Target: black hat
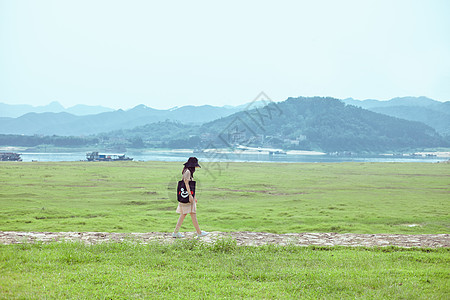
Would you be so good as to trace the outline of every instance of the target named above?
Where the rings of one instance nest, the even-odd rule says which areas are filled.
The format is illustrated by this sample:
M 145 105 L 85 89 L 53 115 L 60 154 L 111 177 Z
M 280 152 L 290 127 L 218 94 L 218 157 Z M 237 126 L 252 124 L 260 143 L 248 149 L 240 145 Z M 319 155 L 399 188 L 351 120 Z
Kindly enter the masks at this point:
M 200 167 L 200 165 L 198 163 L 198 159 L 195 157 L 190 157 L 186 163 L 184 163 L 184 166 L 187 167 Z

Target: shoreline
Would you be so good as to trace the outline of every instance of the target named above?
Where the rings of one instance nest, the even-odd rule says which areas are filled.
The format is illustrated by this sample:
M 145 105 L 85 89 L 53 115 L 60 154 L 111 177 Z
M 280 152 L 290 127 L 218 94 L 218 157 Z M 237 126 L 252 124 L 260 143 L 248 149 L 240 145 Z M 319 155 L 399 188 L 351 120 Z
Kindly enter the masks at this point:
M 371 162 L 424 162 L 429 163 L 450 162 L 450 152 L 443 149 L 435 152 L 425 151 L 410 153 L 392 153 L 370 154 L 343 153 L 331 154 L 316 151 L 294 150 L 283 151 L 279 149 L 259 149 L 254 149 L 235 150 L 231 149 L 206 149 L 202 151 L 197 151 L 193 149 L 130 149 L 121 153 L 137 161 L 182 161 L 191 156 L 196 156 L 205 161 L 212 162 L 227 162 L 232 161 L 247 162 L 283 162 L 287 163 L 306 162 L 344 162 L 348 161 Z M 33 151 L 13 151 L 16 147 L 0 147 L 0 151 L 13 152 L 20 154 L 23 161 L 85 161 L 87 152 L 85 148 L 81 148 L 49 149 L 45 152 Z M 110 154 L 112 153 L 99 151 L 104 154 Z
M 200 151 L 193 149 L 178 149 L 156 148 L 144 148 L 140 149 L 130 148 L 123 151 L 110 151 L 103 149 L 91 147 L 75 147 L 73 148 L 65 147 L 45 149 L 44 150 L 33 147 L 9 146 L 0 146 L 0 152 L 15 152 L 21 154 L 66 154 L 96 151 L 109 154 L 113 152 L 122 154 L 129 153 L 139 153 L 143 154 L 147 153 L 151 154 L 153 153 L 196 154 L 219 154 L 242 155 L 268 155 L 282 156 L 286 155 L 311 156 L 336 156 L 331 153 L 309 150 L 289 150 L 266 148 L 243 148 L 239 149 L 219 148 L 204 149 Z M 350 155 L 345 155 L 345 151 L 342 151 L 343 155 L 339 155 L 337 156 L 362 157 L 384 157 L 407 158 L 415 157 L 432 158 L 450 158 L 450 151 L 441 150 L 433 151 L 420 151 L 404 153 L 378 153 L 364 154 L 352 153 L 349 151 Z
M 264 148 L 258 149 L 241 150 L 219 149 L 205 149 L 201 151 L 197 151 L 194 149 L 154 149 L 156 148 L 134 149 L 130 148 L 125 151 L 120 152 L 121 154 L 130 153 L 140 153 L 144 154 L 161 153 L 186 154 L 202 154 L 206 155 L 211 154 L 250 155 L 260 155 L 291 156 L 295 155 L 302 156 L 332 156 L 332 154 L 318 151 L 306 150 L 293 150 L 271 149 Z M 450 158 L 450 151 L 416 151 L 418 152 L 404 153 L 389 153 L 357 154 L 347 155 L 350 157 L 382 157 L 409 158 L 414 157 L 433 158 Z M 0 148 L 0 152 L 15 152 L 21 154 L 68 154 L 82 152 L 92 152 L 94 148 L 60 148 L 48 149 L 45 151 L 40 151 L 36 149 L 24 147 L 4 146 Z M 99 152 L 106 153 L 113 153 L 110 151 L 99 150 Z
M 408 154 L 390 154 L 386 153 L 384 154 L 380 154 L 380 156 L 391 157 L 400 157 L 398 158 L 405 157 L 433 157 L 446 158 L 450 158 L 450 152 L 442 151 L 438 151 L 434 152 L 430 151 L 427 151 L 423 152 L 416 152 Z

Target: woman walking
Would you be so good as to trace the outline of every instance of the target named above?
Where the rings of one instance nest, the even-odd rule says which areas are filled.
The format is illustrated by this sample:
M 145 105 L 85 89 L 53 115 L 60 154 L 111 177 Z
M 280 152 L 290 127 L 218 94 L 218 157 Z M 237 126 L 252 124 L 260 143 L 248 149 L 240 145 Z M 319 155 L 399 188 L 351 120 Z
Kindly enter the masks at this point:
M 176 212 L 180 214 L 176 227 L 172 235 L 175 238 L 184 238 L 183 234 L 179 232 L 179 230 L 187 214 L 190 214 L 192 219 L 193 224 L 197 232 L 197 236 L 200 237 L 204 236 L 208 234 L 208 232 L 202 231 L 200 229 L 196 215 L 196 205 L 197 201 L 196 197 L 192 195 L 190 189 L 189 185 L 189 181 L 193 181 L 193 176 L 196 168 L 200 168 L 197 157 L 190 157 L 186 163 L 184 163 L 184 167 L 182 171 L 182 180 L 184 181 L 189 197 L 189 203 L 183 203 L 179 202 Z

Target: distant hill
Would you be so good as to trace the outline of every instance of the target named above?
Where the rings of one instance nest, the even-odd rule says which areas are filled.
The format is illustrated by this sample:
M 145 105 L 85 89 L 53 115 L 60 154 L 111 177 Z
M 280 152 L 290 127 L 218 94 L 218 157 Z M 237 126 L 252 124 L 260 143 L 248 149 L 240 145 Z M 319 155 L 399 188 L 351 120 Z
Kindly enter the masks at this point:
M 94 134 L 123 129 L 130 129 L 135 127 L 157 122 L 168 120 L 194 124 L 199 124 L 211 121 L 215 119 L 227 116 L 239 110 L 238 108 L 234 108 L 216 107 L 207 105 L 201 106 L 186 106 L 178 108 L 166 110 L 159 110 L 148 107 L 144 105 L 139 105 L 127 111 L 119 110 L 82 116 L 78 116 L 64 112 L 29 113 L 16 118 L 0 118 L 0 134 L 22 134 L 31 135 L 35 134 L 44 135 L 62 135 L 66 136 L 71 135 L 76 136 Z M 85 106 L 80 106 L 76 109 L 85 109 Z
M 141 104 L 129 110 L 113 110 L 109 108 L 99 106 L 77 105 L 66 109 L 57 102 L 53 102 L 48 105 L 35 107 L 28 105 L 12 105 L 0 103 L 0 133 L 8 134 L 81 135 L 95 134 L 114 130 L 127 129 L 167 120 L 185 123 L 198 124 L 212 121 L 246 109 L 248 104 L 234 107 L 230 106 L 218 107 L 206 105 L 200 106 L 186 106 L 165 110 L 157 110 Z M 428 125 L 444 136 L 450 136 L 450 102 L 441 102 L 425 97 L 401 97 L 386 101 L 372 100 L 371 99 L 362 101 L 350 98 L 341 100 L 345 103 L 387 115 L 407 120 L 418 121 Z M 263 106 L 264 102 L 251 104 L 253 108 Z
M 442 104 L 444 102 L 440 102 L 423 96 L 421 97 L 398 97 L 385 101 L 376 100 L 372 99 L 362 100 L 358 100 L 351 98 L 344 99 L 342 100 L 344 103 L 353 105 L 368 109 L 375 107 L 381 107 L 404 106 L 412 106 L 425 107 Z
M 14 105 L 10 104 L 0 103 L 0 117 L 16 118 L 24 115 L 30 113 L 58 113 L 65 112 L 80 116 L 84 115 L 97 114 L 110 111 L 113 111 L 113 109 L 105 107 L 99 106 L 78 105 L 65 109 L 59 102 L 55 101 L 47 105 L 43 106 L 19 105 Z
M 430 99 L 398 98 L 383 102 L 374 100 L 361 101 L 350 99 L 342 101 L 337 99 L 316 97 L 309 98 L 299 97 L 265 106 L 255 105 L 249 110 L 247 105 L 239 107 L 187 106 L 160 111 L 141 104 L 129 110 L 119 110 L 90 115 L 78 116 L 65 112 L 28 113 L 17 118 L 0 117 L 0 134 L 33 135 L 85 136 L 97 135 L 89 139 L 97 138 L 110 144 L 122 144 L 127 147 L 131 144 L 175 148 L 202 148 L 214 146 L 221 147 L 235 146 L 239 144 L 258 147 L 270 147 L 287 149 L 318 150 L 326 152 L 352 151 L 357 152 L 406 151 L 413 149 L 450 146 L 448 137 L 444 138 L 433 127 L 423 124 L 437 122 L 435 126 L 445 124 L 440 128 L 444 133 L 448 126 L 447 117 L 449 102 L 442 103 Z M 422 118 L 425 123 L 401 119 L 404 114 L 408 117 Z M 392 117 L 372 110 L 386 111 L 398 117 Z M 434 119 L 423 119 L 428 114 L 432 115 Z M 5 137 L 4 144 L 13 137 Z M 70 139 L 67 143 L 77 141 Z M 360 107 L 367 106 L 370 110 Z
M 115 131 L 101 134 L 101 138 L 140 139 L 148 146 L 160 146 L 174 148 L 182 148 L 233 147 L 240 145 L 289 149 L 316 150 L 327 152 L 339 152 L 346 151 L 359 152 L 408 151 L 412 149 L 431 147 L 446 146 L 447 142 L 432 128 L 420 122 L 409 121 L 377 113 L 351 105 L 346 105 L 342 101 L 331 98 L 300 98 L 290 98 L 283 102 L 272 103 L 265 107 L 240 112 L 200 125 L 179 123 L 168 121 L 153 123 L 131 129 Z
M 70 113 L 74 115 L 81 116 L 88 115 L 92 115 L 106 112 L 110 112 L 114 111 L 114 109 L 101 106 L 92 106 L 80 104 L 73 106 L 66 109 L 65 108 L 65 112 Z
M 426 97 L 402 97 L 400 98 L 394 98 L 388 101 L 368 100 L 361 101 L 350 98 L 342 100 L 347 104 L 358 106 L 372 111 L 403 119 L 422 122 L 436 129 L 440 134 L 450 136 L 450 101 L 444 102 L 436 101 Z
M 264 136 L 264 143 L 273 147 L 292 148 L 318 150 L 329 152 L 336 151 L 379 151 L 408 149 L 424 147 L 434 147 L 446 145 L 442 137 L 432 128 L 420 122 L 409 121 L 377 113 L 351 105 L 346 105 L 338 99 L 317 97 L 309 98 L 298 97 L 300 98 L 290 98 L 283 102 L 271 104 L 265 109 L 254 110 L 247 112 L 240 112 L 227 117 L 205 124 L 200 128 L 200 132 L 209 132 L 212 136 L 221 137 L 214 140 L 215 144 L 224 144 L 223 139 L 228 139 L 228 144 L 245 142 L 258 146 L 260 136 Z M 273 113 L 269 119 L 269 109 Z

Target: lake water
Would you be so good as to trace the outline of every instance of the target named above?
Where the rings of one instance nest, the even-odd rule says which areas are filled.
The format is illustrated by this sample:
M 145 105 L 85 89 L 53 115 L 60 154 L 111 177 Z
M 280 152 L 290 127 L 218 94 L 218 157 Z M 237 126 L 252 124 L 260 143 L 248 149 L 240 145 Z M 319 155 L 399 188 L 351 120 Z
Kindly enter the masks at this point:
M 405 156 L 401 157 L 381 156 L 340 156 L 318 155 L 284 155 L 252 154 L 228 154 L 197 153 L 195 154 L 186 152 L 158 151 L 150 152 L 127 152 L 126 156 L 134 158 L 135 161 L 176 161 L 185 162 L 189 156 L 194 156 L 198 157 L 200 161 L 219 162 L 229 162 L 233 161 L 240 162 L 281 162 L 285 163 L 304 162 L 318 163 L 321 162 L 424 162 L 433 163 L 450 160 L 448 157 L 415 157 Z M 86 152 L 73 152 L 71 153 L 21 153 L 22 161 L 75 161 L 86 160 Z

